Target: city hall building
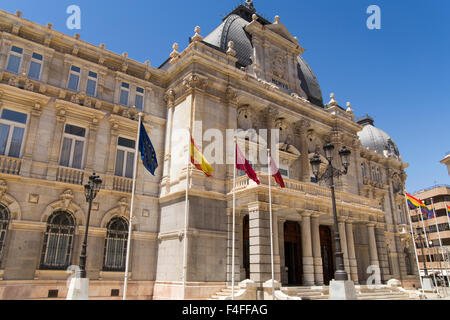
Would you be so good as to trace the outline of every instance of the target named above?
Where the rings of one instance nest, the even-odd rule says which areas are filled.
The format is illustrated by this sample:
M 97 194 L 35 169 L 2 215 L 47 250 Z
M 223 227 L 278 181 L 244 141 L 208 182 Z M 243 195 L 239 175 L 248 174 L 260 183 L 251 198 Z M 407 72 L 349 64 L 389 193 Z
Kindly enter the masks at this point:
M 187 47 L 181 52 L 175 43 L 169 58 L 158 68 L 107 50 L 103 43 L 98 46 L 53 30 L 50 22 L 45 27 L 24 19 L 20 10 L 14 14 L 0 12 L 0 299 L 27 299 L 66 298 L 68 267 L 78 264 L 88 211 L 83 186 L 94 171 L 104 182 L 93 204 L 88 235 L 87 275 L 90 280 L 90 297 L 101 299 L 122 297 L 130 210 L 134 153 L 138 126 L 138 113 L 143 112 L 143 122 L 155 148 L 159 165 L 153 177 L 138 160 L 131 242 L 128 299 L 177 299 L 183 297 L 183 245 L 187 239 L 186 299 L 207 299 L 231 283 L 233 164 L 212 164 L 215 172 L 211 178 L 178 159 L 189 150 L 175 139 L 175 130 L 189 127 L 192 133 L 213 128 L 224 133 L 229 128 L 250 134 L 239 137 L 240 150 L 246 151 L 255 146 L 267 147 L 257 134 L 259 129 L 276 129 L 280 136 L 279 148 L 279 167 L 287 187 L 282 189 L 272 181 L 275 277 L 283 286 L 327 286 L 336 269 L 331 193 L 327 182 L 316 183 L 309 161 L 317 153 L 324 160 L 323 144 L 333 142 L 336 152 L 336 167 L 341 168 L 337 151 L 344 145 L 352 152 L 349 173 L 336 181 L 338 221 L 346 271 L 355 284 L 365 284 L 371 273 L 367 272 L 369 266 L 379 266 L 382 284 L 397 278 L 404 288 L 419 284 L 403 194 L 406 167 L 393 140 L 367 116 L 357 121 L 349 104 L 343 109 L 332 94 L 329 102 L 324 101 L 318 80 L 302 56 L 305 45 L 290 33 L 277 15 L 272 23 L 258 14 L 250 0 L 228 14 L 214 31 L 204 37 L 196 27 Z M 240 173 L 236 182 L 236 283 L 250 278 L 259 288 L 271 277 L 268 177 L 266 167 L 249 158 L 261 181 L 259 186 Z M 187 169 L 189 173 L 189 217 L 185 233 L 185 197 Z

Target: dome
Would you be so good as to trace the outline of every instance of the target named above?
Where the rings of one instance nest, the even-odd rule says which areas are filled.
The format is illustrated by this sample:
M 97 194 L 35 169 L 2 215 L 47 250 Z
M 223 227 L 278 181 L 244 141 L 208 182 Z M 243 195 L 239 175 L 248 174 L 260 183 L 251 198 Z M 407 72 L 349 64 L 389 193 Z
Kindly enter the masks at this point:
M 374 119 L 368 116 L 365 116 L 357 121 L 358 124 L 364 126 L 363 130 L 358 133 L 358 135 L 364 149 L 368 149 L 386 157 L 393 157 L 399 160 L 400 155 L 396 144 L 388 134 L 382 130 L 374 126 Z
M 233 41 L 236 54 L 237 61 L 238 66 L 245 67 L 252 64 L 253 48 L 251 39 L 251 35 L 246 32 L 244 28 L 249 24 L 248 17 L 251 16 L 243 7 L 241 10 L 235 10 L 223 20 L 223 23 L 207 36 L 204 38 L 204 42 L 225 52 L 229 41 Z M 321 90 L 318 82 L 310 67 L 300 55 L 297 59 L 298 63 L 298 75 L 301 82 L 301 87 L 308 97 L 310 102 L 318 106 L 323 107 L 323 100 Z M 257 20 L 264 24 L 270 24 L 267 20 L 260 18 Z M 247 20 L 243 18 L 244 16 Z

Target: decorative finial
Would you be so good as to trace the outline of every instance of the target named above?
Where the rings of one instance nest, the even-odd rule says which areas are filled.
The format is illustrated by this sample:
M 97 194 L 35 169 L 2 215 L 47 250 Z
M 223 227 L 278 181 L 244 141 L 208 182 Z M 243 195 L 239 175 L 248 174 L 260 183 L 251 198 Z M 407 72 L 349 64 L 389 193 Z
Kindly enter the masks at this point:
M 76 40 L 80 40 L 80 34 L 78 33 L 77 32 L 74 36 Z
M 252 20 L 255 21 L 259 20 L 258 19 L 258 16 L 255 14 L 252 15 Z
M 274 24 L 276 24 L 280 23 L 280 18 L 277 14 L 274 19 Z
M 234 43 L 233 41 L 229 41 L 228 44 L 228 49 L 226 53 L 229 55 L 234 57 L 236 55 L 236 51 L 232 48 L 234 48 Z
M 192 38 L 192 41 L 195 42 L 203 40 L 203 37 L 199 34 L 201 29 L 200 28 L 199 26 L 196 26 L 194 29 L 195 34 L 194 35 Z
M 121 57 L 128 58 L 128 53 L 127 52 L 123 52 L 122 55 L 123 56 Z
M 22 17 L 22 11 L 18 10 L 15 12 L 15 15 L 20 18 Z
M 100 47 L 103 51 L 104 50 L 106 46 L 103 42 L 102 44 L 101 42 Z
M 50 31 L 52 29 L 53 25 L 53 24 L 49 22 L 48 24 L 47 22 L 47 27 Z
M 245 7 L 251 10 L 255 10 L 253 3 L 253 1 L 251 0 L 246 0 L 245 3 Z
M 149 67 L 150 66 L 150 62 L 151 61 L 147 60 L 145 62 L 146 67 Z
M 329 103 L 328 102 L 328 106 L 337 106 L 338 104 L 338 103 L 335 99 L 335 94 L 333 93 L 331 93 L 330 96 L 331 99 Z
M 347 104 L 347 107 L 346 112 L 350 114 L 353 114 L 354 111 L 353 110 L 351 107 L 351 103 L 349 102 L 347 102 L 346 106 Z
M 174 43 L 172 47 L 173 49 L 172 53 L 170 55 L 171 58 L 170 63 L 171 64 L 175 63 L 177 59 L 178 59 L 180 55 L 178 51 L 177 52 L 178 48 L 178 43 Z

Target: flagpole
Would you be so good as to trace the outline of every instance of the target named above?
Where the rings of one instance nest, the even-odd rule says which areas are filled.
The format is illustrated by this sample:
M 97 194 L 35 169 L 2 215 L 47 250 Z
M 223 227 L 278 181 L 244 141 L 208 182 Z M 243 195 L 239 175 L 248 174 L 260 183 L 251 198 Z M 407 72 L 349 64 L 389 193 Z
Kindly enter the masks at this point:
M 425 297 L 424 287 L 423 284 L 423 280 L 420 272 L 420 268 L 417 250 L 412 223 L 411 217 L 411 213 L 408 205 L 406 195 L 406 191 L 404 191 L 405 195 L 405 197 L 406 207 L 408 211 L 408 215 L 411 232 L 414 248 L 415 255 L 416 259 L 417 266 L 419 274 L 419 278 L 421 285 L 422 293 L 424 296 Z
M 270 206 L 269 204 L 270 225 L 270 236 L 271 256 L 271 262 L 272 282 L 272 300 L 275 300 L 274 278 L 274 265 L 273 234 L 273 227 L 272 208 L 271 187 L 271 179 L 272 177 L 270 155 L 270 149 L 267 149 L 268 157 L 268 172 L 269 192 L 269 200 Z
M 428 250 L 428 255 L 430 259 L 430 262 L 433 275 L 433 278 L 436 285 L 436 289 L 438 294 L 439 294 L 439 290 L 438 289 L 437 284 L 434 267 L 433 264 L 433 260 L 430 253 L 430 248 L 429 246 L 427 234 L 423 219 L 422 212 L 421 208 L 419 206 L 419 213 L 420 219 L 422 223 L 422 227 L 423 227 L 426 244 L 426 246 Z M 423 258 L 426 259 L 426 257 Z
M 233 207 L 232 228 L 232 300 L 234 300 L 234 295 L 235 275 L 235 205 L 236 199 L 235 195 L 236 183 L 236 155 L 237 143 L 237 139 L 238 138 L 234 137 L 234 158 L 233 179 Z
M 188 203 L 189 201 L 188 195 L 189 183 L 189 170 L 191 147 L 190 149 L 191 141 L 190 131 L 188 128 L 188 132 L 187 137 L 188 137 L 187 152 L 187 156 L 186 179 L 186 183 L 185 206 L 185 210 L 184 233 L 184 243 L 183 266 L 183 299 L 187 298 L 186 297 L 186 293 L 187 263 L 187 239 L 188 217 L 189 207 Z
M 450 229 L 450 220 L 447 204 L 445 201 L 444 203 L 446 211 L 447 221 L 448 219 L 449 231 Z M 446 261 L 450 263 L 450 259 L 447 248 L 445 251 L 446 253 L 447 259 Z M 450 287 L 450 282 L 448 284 Z M 448 271 L 447 269 L 447 273 L 448 275 Z
M 135 191 L 136 179 L 137 167 L 138 161 L 137 163 L 139 148 L 138 150 L 139 145 L 140 131 L 143 113 L 139 112 L 139 117 L 135 147 L 134 163 L 133 172 L 132 193 L 130 207 L 129 227 L 128 234 L 125 269 L 124 281 L 123 296 L 123 300 L 126 300 L 127 296 L 128 273 L 129 267 L 130 252 L 131 242 L 132 227 L 133 213 L 134 205 Z
M 439 243 L 441 251 L 441 254 L 446 267 L 447 270 L 448 268 L 448 264 L 446 260 L 444 255 L 442 241 L 441 239 L 439 227 L 437 221 L 437 216 L 435 210 L 433 198 L 431 198 L 431 201 L 433 209 L 433 214 L 438 235 Z M 447 280 L 450 284 L 450 279 L 447 271 L 446 278 L 447 276 Z M 443 275 L 443 270 L 441 270 L 441 271 Z M 447 216 L 448 218 L 448 215 Z

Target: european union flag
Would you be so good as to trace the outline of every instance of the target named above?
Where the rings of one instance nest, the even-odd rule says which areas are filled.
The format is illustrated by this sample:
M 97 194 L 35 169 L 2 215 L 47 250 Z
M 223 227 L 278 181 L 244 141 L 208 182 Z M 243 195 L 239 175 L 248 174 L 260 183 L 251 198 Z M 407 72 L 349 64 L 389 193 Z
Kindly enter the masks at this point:
M 139 143 L 139 149 L 144 166 L 153 176 L 158 164 L 155 150 L 142 122 L 140 126 Z

